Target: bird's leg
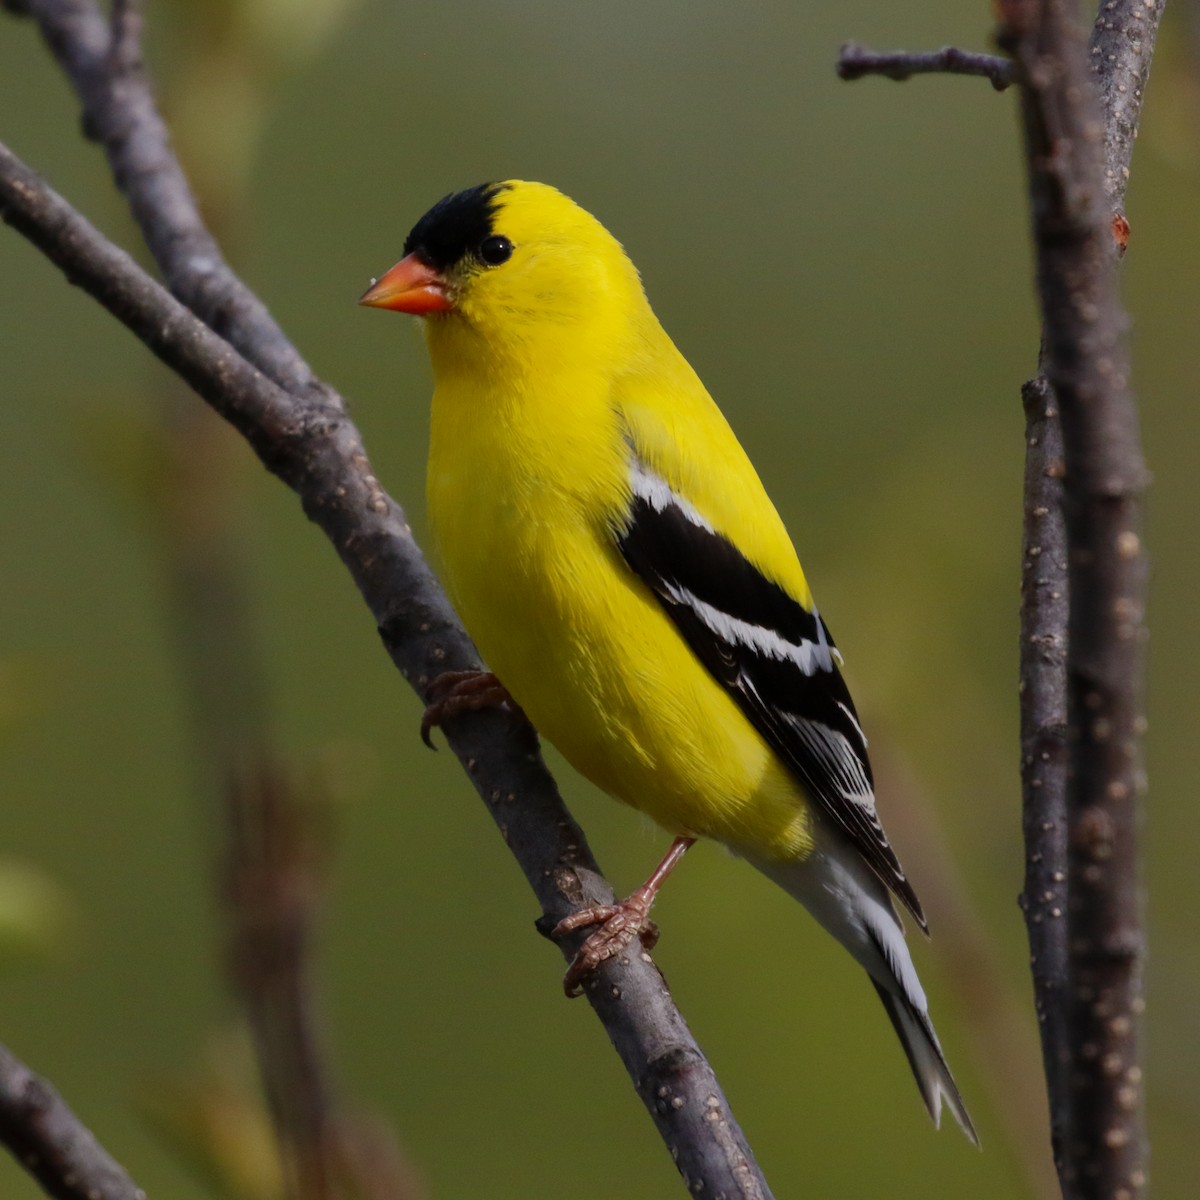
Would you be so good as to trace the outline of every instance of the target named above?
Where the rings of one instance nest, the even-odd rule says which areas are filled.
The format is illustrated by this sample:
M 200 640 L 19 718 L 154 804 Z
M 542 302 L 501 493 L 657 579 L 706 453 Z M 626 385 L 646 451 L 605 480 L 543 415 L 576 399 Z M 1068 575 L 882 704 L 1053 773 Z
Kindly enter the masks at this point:
M 658 929 L 648 914 L 661 885 L 696 839 L 682 836 L 676 838 L 666 855 L 645 883 L 624 900 L 616 904 L 595 906 L 577 912 L 560 921 L 550 934 L 556 938 L 590 925 L 599 925 L 598 929 L 585 940 L 564 976 L 563 985 L 568 999 L 582 995 L 584 981 L 601 963 L 623 951 L 636 936 L 648 951 L 658 941 Z
M 432 749 L 431 730 L 449 719 L 464 712 L 475 711 L 507 704 L 518 718 L 524 719 L 524 713 L 492 672 L 470 670 L 445 672 L 434 678 L 427 688 L 427 704 L 421 720 L 420 735 L 425 744 Z

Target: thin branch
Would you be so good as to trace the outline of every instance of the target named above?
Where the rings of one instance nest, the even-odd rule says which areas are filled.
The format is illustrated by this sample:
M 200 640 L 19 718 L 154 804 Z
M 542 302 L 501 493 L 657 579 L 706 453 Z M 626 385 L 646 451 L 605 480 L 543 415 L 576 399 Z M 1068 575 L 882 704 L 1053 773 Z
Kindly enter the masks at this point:
M 38 1181 L 47 1194 L 59 1200 L 147 1200 L 144 1192 L 102 1147 L 49 1084 L 36 1075 L 5 1048 L 0 1045 L 0 1139 L 21 1165 Z
M 198 214 L 143 75 L 109 78 L 113 59 L 104 49 L 105 24 L 92 0 L 28 0 L 28 6 L 79 92 L 87 126 L 100 136 L 143 233 L 176 292 L 213 328 L 223 331 L 263 371 L 306 397 L 283 402 L 257 379 L 219 343 L 208 348 L 223 367 L 217 379 L 202 379 L 187 339 L 206 340 L 192 327 L 170 350 L 146 321 L 138 321 L 151 346 L 247 437 L 265 464 L 299 492 L 306 511 L 330 537 L 362 592 L 393 660 L 420 695 L 441 671 L 478 667 L 477 656 L 414 542 L 402 512 L 378 484 L 340 396 L 312 379 L 307 368 L 261 305 L 222 261 Z M 769 1197 L 770 1193 L 712 1071 L 648 958 L 637 956 L 601 968 L 587 993 L 690 1188 L 735 1196 Z M 550 927 L 578 908 L 611 901 L 612 893 L 543 764 L 500 715 L 482 714 L 447 728 L 451 745 L 464 764 L 543 907 L 540 927 Z M 560 947 L 570 960 L 582 935 Z M 97 278 L 98 299 L 108 286 Z
M 1063 441 L 1053 390 L 1043 374 L 1023 385 L 1025 440 L 1019 662 L 1020 720 L 1020 763 L 1025 874 L 1019 902 L 1026 921 L 1035 1009 L 1039 1026 L 1050 1115 L 1051 1148 L 1056 1167 L 1061 1173 L 1069 1107 L 1067 900 L 1067 822 L 1066 797 L 1069 762 L 1066 685 L 1068 599 L 1067 538 L 1063 508 Z
M 424 1192 L 383 1125 L 357 1117 L 340 1102 L 330 1077 L 312 970 L 315 914 L 322 893 L 329 850 L 328 807 L 296 790 L 287 773 L 260 754 L 258 762 L 239 774 L 226 789 L 228 829 L 222 891 L 227 912 L 229 971 L 249 1017 L 265 1091 L 279 1142 L 287 1195 L 298 1200 L 331 1200 L 368 1187 L 391 1200 L 414 1200 Z
M 1067 892 L 1067 784 L 1069 760 L 1067 741 L 1066 671 L 1068 602 L 1067 538 L 1063 508 L 1063 451 L 1054 393 L 1040 362 L 1038 377 L 1024 385 L 1025 442 L 1019 668 L 1022 817 L 1027 870 L 1019 903 L 1024 914 L 1030 948 L 1030 964 L 1049 1104 L 1051 1150 L 1061 1177 L 1069 1107 Z M 839 77 L 850 80 L 872 72 L 903 81 L 920 70 L 985 75 L 999 91 L 1016 79 L 1011 58 L 971 54 L 951 48 L 925 53 L 874 53 L 848 42 L 842 49 L 837 66 Z
M 905 81 L 918 74 L 943 73 L 983 77 L 988 79 L 997 91 L 1004 91 L 1014 82 L 1012 64 L 1009 59 L 991 54 L 972 52 L 949 46 L 926 52 L 875 52 L 855 42 L 847 42 L 841 48 L 836 65 L 837 74 L 842 80 L 853 81 L 869 75 L 878 75 L 897 81 Z
M 1022 777 L 1026 874 L 1021 898 L 1030 944 L 1032 972 L 1052 1118 L 1052 1148 L 1061 1174 L 1069 1169 L 1063 1152 L 1071 1111 L 1067 923 L 1068 832 L 1067 797 L 1070 757 L 1067 741 L 1068 550 L 1062 479 L 1065 471 L 1057 402 L 1042 352 L 1038 376 L 1022 388 L 1026 417 L 1026 444 L 1020 656 Z M 1118 254 L 1123 254 L 1130 235 L 1123 206 L 1137 124 L 1163 4 L 1160 0 L 1119 0 L 1103 4 L 1092 31 L 1089 57 L 1104 116 L 1104 187 L 1112 214 L 1111 229 Z
M 1089 62 L 1099 92 L 1104 121 L 1104 186 L 1114 213 L 1123 214 L 1124 199 L 1139 119 L 1165 0 L 1103 0 L 1089 41 Z
M 1131 232 L 1122 210 L 1132 150 L 1164 0 L 1103 0 L 1087 57 L 1101 103 L 1093 110 L 1072 3 L 1041 0 L 1004 0 L 1002 42 L 1016 57 L 1005 78 L 1021 79 L 1046 330 L 1038 378 L 1025 385 L 1026 439 L 1020 668 L 1023 817 L 1026 848 L 1025 911 L 1052 1120 L 1052 1144 L 1065 1196 L 1138 1195 L 1145 1182 L 1141 1082 L 1134 1035 L 1142 1005 L 1134 798 L 1142 784 L 1139 746 L 1145 565 L 1140 538 L 1140 497 L 1144 476 L 1123 346 L 1124 318 L 1116 298 L 1112 250 L 1123 253 Z M 931 70 L 956 70 L 943 55 L 872 55 L 850 46 L 848 79 L 869 71 L 907 79 L 914 61 Z M 1058 410 L 1070 408 L 1065 452 Z M 1072 390 L 1061 402 L 1055 391 L 1061 384 Z M 1072 745 L 1067 729 L 1084 731 Z
M 283 1196 L 291 1200 L 344 1200 L 348 1197 L 414 1200 L 426 1191 L 385 1121 L 362 1110 L 338 1086 L 322 1016 L 316 929 L 327 890 L 333 813 L 321 788 L 299 787 L 273 751 L 268 680 L 233 521 L 245 464 L 237 435 L 172 375 L 154 388 L 162 435 L 147 452 L 164 458 L 146 512 L 167 589 L 177 664 L 190 702 L 190 729 L 204 789 L 216 803 L 217 884 L 228 981 L 246 1018 L 271 1129 L 263 1129 L 264 1148 L 275 1153 Z M 145 92 L 148 84 L 141 72 L 141 15 L 138 0 L 114 0 L 108 56 L 112 73 Z M 235 175 L 209 170 L 190 184 L 213 229 L 233 229 L 242 198 Z M 168 84 L 169 93 L 213 91 L 202 69 L 189 85 L 187 70 Z M 222 51 L 203 46 L 189 49 L 186 59 L 211 63 Z
M 222 889 L 228 929 L 227 968 L 249 1018 L 266 1096 L 279 1141 L 287 1195 L 298 1200 L 333 1200 L 335 1176 L 332 1099 L 313 1010 L 313 989 L 309 969 L 314 906 L 324 868 L 322 849 L 327 841 L 310 826 L 317 813 L 292 793 L 287 778 L 262 756 L 230 782 L 226 790 L 227 831 Z
M 230 983 L 248 1019 L 286 1196 L 293 1200 L 331 1200 L 352 1195 L 414 1200 L 425 1191 L 386 1125 L 351 1106 L 336 1086 L 322 1022 L 316 966 L 315 928 L 326 887 L 332 817 L 328 802 L 311 788 L 299 789 L 271 752 L 266 681 L 243 573 L 229 525 L 235 435 L 172 376 L 162 390 L 163 438 L 154 448 L 168 460 L 149 506 L 170 597 L 178 662 L 192 704 L 191 729 L 206 786 L 222 803 L 217 829 L 219 886 Z
M 155 102 L 139 48 L 140 17 L 138 0 L 118 0 L 109 21 L 93 0 L 19 0 L 17 11 L 33 16 L 47 45 L 72 84 L 82 105 L 84 133 L 103 146 L 114 178 L 171 292 L 276 383 L 298 394 L 321 387 L 306 362 L 284 334 L 261 301 L 232 271 L 204 222 L 183 171 L 171 147 L 169 133 Z
M 1111 200 L 1106 191 L 1102 113 L 1088 76 L 1088 61 L 1073 5 L 1042 0 L 1004 0 L 1000 44 L 1012 55 L 1020 78 L 1047 377 L 1061 418 L 1070 609 L 1066 669 L 1070 758 L 1067 782 L 1067 999 L 1065 1096 L 1052 1096 L 1052 1105 L 1066 1101 L 1060 1172 L 1065 1195 L 1074 1199 L 1143 1195 L 1146 1179 L 1142 1081 L 1137 1034 L 1142 1008 L 1142 933 L 1136 834 L 1138 801 L 1144 788 L 1141 755 L 1146 565 L 1141 536 L 1141 497 L 1146 481 L 1135 405 L 1129 387 L 1124 315 L 1117 295 Z
M 478 658 L 415 543 L 401 509 L 381 488 L 341 402 L 320 386 L 300 398 L 276 386 L 106 240 L 9 151 L 0 145 L 0 214 L 133 332 L 245 436 L 266 466 L 298 492 L 307 513 L 330 538 L 362 593 L 396 665 L 422 696 L 431 678 L 446 670 L 478 668 Z M 637 955 L 602 966 L 587 993 L 689 1187 L 731 1197 L 764 1198 L 771 1195 L 714 1075 L 648 956 Z M 445 731 L 542 905 L 543 922 L 551 926 L 578 908 L 611 901 L 613 894 L 543 764 L 502 713 L 480 713 L 453 720 Z M 582 934 L 561 946 L 570 959 Z

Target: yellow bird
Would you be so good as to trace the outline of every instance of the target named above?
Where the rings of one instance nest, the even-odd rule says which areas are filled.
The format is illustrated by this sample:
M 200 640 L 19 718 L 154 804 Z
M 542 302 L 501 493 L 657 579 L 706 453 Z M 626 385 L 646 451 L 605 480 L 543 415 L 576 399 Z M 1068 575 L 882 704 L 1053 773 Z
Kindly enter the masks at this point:
M 904 1047 L 927 1109 L 937 1123 L 943 1098 L 972 1142 L 977 1136 L 938 1042 L 889 889 L 926 931 L 922 909 L 879 823 L 865 737 L 839 669 L 841 657 L 817 608 L 784 525 L 720 410 L 653 314 L 634 266 L 614 237 L 589 213 L 548 185 L 512 180 L 449 194 L 419 220 L 405 242 L 403 259 L 369 288 L 360 303 L 422 316 L 435 378 L 427 488 L 430 515 L 449 593 L 493 674 L 441 680 L 424 729 L 454 711 L 511 698 L 581 774 L 677 836 L 671 850 L 647 883 L 622 903 L 568 917 L 556 933 L 597 924 L 564 980 L 570 995 L 599 963 L 650 932 L 649 909 L 660 883 L 698 836 L 718 840 L 797 898 L 868 972 Z

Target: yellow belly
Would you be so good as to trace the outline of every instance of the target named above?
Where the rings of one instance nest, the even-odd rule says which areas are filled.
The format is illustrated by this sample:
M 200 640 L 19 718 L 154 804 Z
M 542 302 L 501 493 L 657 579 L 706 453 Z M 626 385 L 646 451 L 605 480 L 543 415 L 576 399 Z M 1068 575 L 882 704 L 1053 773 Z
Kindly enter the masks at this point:
M 801 789 L 733 701 L 700 664 L 654 598 L 625 565 L 606 530 L 592 526 L 570 497 L 539 498 L 530 505 L 527 480 L 516 490 L 497 479 L 495 462 L 488 472 L 448 469 L 444 462 L 430 474 L 430 507 L 451 593 L 484 658 L 541 732 L 577 770 L 611 795 L 645 813 L 672 833 L 706 836 L 770 859 L 802 858 L 812 846 L 808 809 Z

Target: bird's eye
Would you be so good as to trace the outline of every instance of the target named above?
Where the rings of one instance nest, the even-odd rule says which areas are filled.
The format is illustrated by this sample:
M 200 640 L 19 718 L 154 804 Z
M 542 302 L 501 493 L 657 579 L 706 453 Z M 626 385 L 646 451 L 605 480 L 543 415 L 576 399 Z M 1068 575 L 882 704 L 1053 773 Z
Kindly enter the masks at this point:
M 514 247 L 511 241 L 502 235 L 492 235 L 483 240 L 478 249 L 478 257 L 485 264 L 489 266 L 500 265 L 509 259 L 513 253 Z

